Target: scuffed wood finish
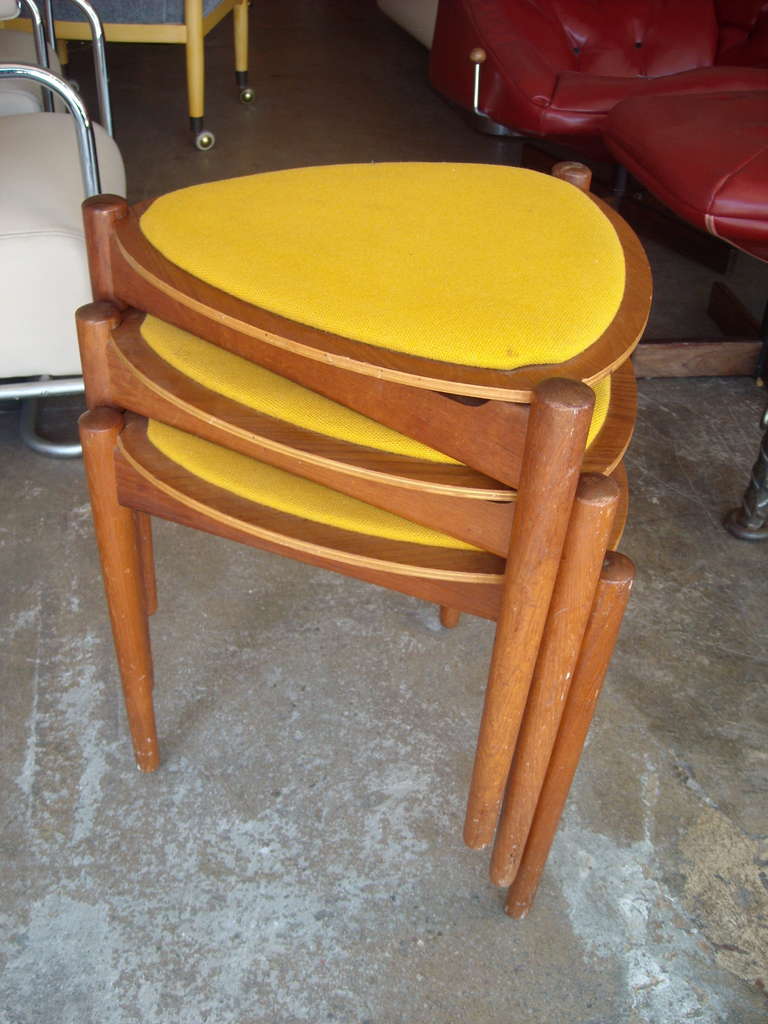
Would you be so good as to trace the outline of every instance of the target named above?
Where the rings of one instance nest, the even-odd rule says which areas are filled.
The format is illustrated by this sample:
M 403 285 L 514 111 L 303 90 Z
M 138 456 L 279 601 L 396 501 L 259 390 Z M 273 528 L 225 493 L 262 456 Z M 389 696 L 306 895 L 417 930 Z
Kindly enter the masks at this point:
M 634 370 L 638 378 L 674 378 L 704 376 L 755 376 L 761 344 L 757 341 L 728 338 L 715 340 L 677 339 L 646 339 L 633 355 Z
M 120 280 L 120 298 L 126 303 L 151 312 L 220 345 L 222 325 L 233 335 L 229 344 L 240 353 L 267 365 L 264 346 L 356 374 L 440 392 L 513 402 L 528 402 L 535 385 L 553 375 L 553 366 L 531 366 L 509 371 L 491 370 L 423 359 L 363 344 L 302 325 L 236 299 L 196 279 L 162 257 L 142 235 L 138 219 L 148 204 L 139 204 L 119 225 L 109 257 Z M 646 324 L 652 284 L 646 257 L 635 235 L 612 209 L 595 197 L 591 197 L 613 225 L 624 251 L 626 270 L 625 294 L 617 314 L 602 336 L 583 352 L 558 367 L 557 374 L 593 383 L 623 363 L 634 348 Z M 340 392 L 330 396 L 344 402 Z
M 585 453 L 582 465 L 582 472 L 611 475 L 620 463 L 628 448 L 633 434 L 637 411 L 637 385 L 631 362 L 628 361 L 615 370 L 611 379 L 611 395 L 609 408 L 603 426 Z
M 152 534 L 151 518 L 146 513 L 134 511 L 142 572 L 142 581 L 144 589 L 146 615 L 152 616 L 157 610 L 158 603 L 157 596 L 157 587 L 154 560 L 154 550 Z
M 121 313 L 113 303 L 106 301 L 97 301 L 81 307 L 77 311 L 75 316 L 81 363 L 83 370 L 86 404 L 89 409 L 104 406 L 122 407 L 119 401 L 114 401 L 114 389 L 110 377 L 107 349 L 112 340 L 113 331 L 121 321 Z
M 120 503 L 198 529 L 348 575 L 367 580 L 428 600 L 489 618 L 497 617 L 503 576 L 503 561 L 492 555 L 479 551 L 450 549 L 383 539 L 309 521 L 247 500 L 198 478 L 164 456 L 146 437 L 146 420 L 131 415 L 120 437 L 117 453 L 117 484 Z
M 637 376 L 643 378 L 670 378 L 700 376 L 756 376 L 762 343 L 760 337 L 760 325 L 730 288 L 716 280 L 711 287 L 707 313 L 724 333 L 722 338 L 645 339 L 632 358 Z M 709 236 L 699 235 L 703 240 Z
M 461 614 L 459 610 L 450 607 L 442 606 L 440 609 L 440 622 L 443 627 L 449 629 L 457 627 L 460 621 Z
M 130 209 L 126 199 L 115 195 L 103 194 L 89 198 L 83 204 L 83 218 L 92 291 L 94 301 L 108 301 L 118 306 L 122 305 L 119 299 L 113 274 L 111 254 L 114 230 L 117 224 L 128 217 Z
M 129 726 L 137 765 L 141 771 L 148 772 L 158 768 L 159 759 L 152 698 L 153 672 L 146 604 L 145 584 L 134 512 L 118 503 L 114 452 L 123 423 L 123 416 L 115 409 L 100 408 L 84 413 L 80 420 L 80 433 L 91 498 L 95 530 L 101 559 L 103 578 L 122 683 Z
M 629 489 L 626 468 L 622 462 L 610 476 L 618 484 L 620 491 L 619 501 L 608 545 L 609 549 L 616 549 L 619 545 L 627 522 L 629 503 Z
M 226 397 L 196 382 L 161 358 L 142 337 L 140 329 L 143 315 L 131 310 L 113 335 L 113 342 L 108 355 L 113 391 L 145 406 L 136 410 L 155 419 L 174 414 L 192 424 L 196 417 L 203 422 L 215 422 L 219 427 L 220 442 L 232 447 L 224 438 L 228 432 L 234 435 L 254 434 L 267 445 L 274 444 L 294 453 L 297 459 L 324 460 L 352 474 L 386 477 L 388 483 L 410 484 L 420 490 L 480 499 L 509 500 L 511 488 L 462 464 L 440 463 L 419 458 L 396 455 L 338 439 L 276 419 Z M 414 391 L 411 395 L 412 404 L 417 412 L 421 394 Z M 514 421 L 509 430 L 514 435 Z
M 507 451 L 507 485 L 477 470 L 470 469 L 472 448 L 468 464 L 457 465 L 396 456 L 336 440 L 273 419 L 205 388 L 168 364 L 153 351 L 140 334 L 141 314 L 129 310 L 119 328 L 113 332 L 113 348 L 108 354 L 113 393 L 142 403 L 141 414 L 163 419 L 163 400 L 179 418 L 186 412 L 188 424 L 198 411 L 206 423 L 217 422 L 221 427 L 217 442 L 233 446 L 224 437 L 229 427 L 232 434 L 257 433 L 263 440 L 292 448 L 299 458 L 325 458 L 351 474 L 367 475 L 384 474 L 405 485 L 410 479 L 420 490 L 493 500 L 509 500 L 509 489 L 518 486 L 521 454 L 519 430 L 527 421 L 527 407 L 506 403 L 488 403 L 480 408 L 450 403 L 458 418 L 457 427 L 464 427 L 472 433 L 487 429 L 491 417 L 501 437 L 504 433 L 504 421 L 516 447 Z M 631 439 L 637 407 L 636 384 L 629 359 L 612 374 L 610 404 L 603 426 L 585 454 L 583 471 L 610 474 L 623 456 Z M 429 419 L 435 409 L 430 396 L 412 389 L 409 396 L 413 418 L 423 409 L 422 419 Z M 442 451 L 446 443 L 445 435 L 432 446 Z
M 465 843 L 472 848 L 485 847 L 492 839 L 533 672 L 564 543 L 595 397 L 586 385 L 570 381 L 551 380 L 538 387 L 531 409 L 529 432 L 505 576 L 503 600 L 499 618 L 478 741 L 464 829 Z
M 100 302 L 78 312 L 82 357 L 90 378 L 99 382 L 98 401 L 137 412 L 330 487 L 505 557 L 508 550 L 516 492 L 494 480 L 463 465 L 436 463 L 387 453 L 333 439 L 269 417 L 202 387 L 174 369 L 151 350 L 138 332 L 139 314 L 130 311 L 109 340 L 110 307 Z M 603 427 L 584 458 L 584 466 L 611 473 L 628 445 L 634 423 L 636 391 L 631 369 L 627 364 L 614 374 L 610 407 Z M 413 405 L 418 406 L 421 393 L 415 392 Z
M 591 475 L 580 478 L 561 561 L 517 745 L 507 785 L 505 799 L 498 825 L 491 866 L 491 880 L 497 885 L 509 885 L 515 876 L 530 828 L 556 736 L 562 712 L 588 621 L 619 498 L 619 485 L 605 477 Z
M 317 362 L 295 354 L 245 340 L 236 332 L 221 324 L 209 326 L 207 335 L 203 330 L 206 322 L 190 319 L 178 325 L 224 348 L 422 442 L 503 483 L 515 487 L 518 477 L 528 418 L 528 406 L 488 400 L 478 405 L 464 403 L 455 397 L 421 390 L 416 401 L 415 388 L 371 377 L 365 377 L 331 365 L 318 366 Z M 162 318 L 172 321 L 173 303 L 168 307 L 153 311 Z
M 634 566 L 626 556 L 611 551 L 606 557 L 585 636 L 523 856 L 516 876 L 508 892 L 505 910 L 512 918 L 524 917 L 530 909 L 549 853 L 580 757 L 622 621 L 634 575 Z
M 552 176 L 568 182 L 586 193 L 590 192 L 592 177 L 592 172 L 585 164 L 574 161 L 560 161 L 552 166 L 551 172 Z

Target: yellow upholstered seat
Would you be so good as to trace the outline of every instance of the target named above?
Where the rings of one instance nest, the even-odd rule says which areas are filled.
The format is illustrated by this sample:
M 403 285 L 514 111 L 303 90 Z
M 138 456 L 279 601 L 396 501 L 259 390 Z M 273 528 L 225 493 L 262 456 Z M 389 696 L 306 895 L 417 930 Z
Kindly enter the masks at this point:
M 387 163 L 315 167 L 260 174 L 190 187 L 156 199 L 141 217 L 141 230 L 147 240 L 172 263 L 223 292 L 288 319 L 359 342 L 413 356 L 474 367 L 511 370 L 530 365 L 563 363 L 590 347 L 612 323 L 625 295 L 625 252 L 612 224 L 591 198 L 565 181 L 525 169 L 488 165 L 437 163 Z
M 336 439 L 398 455 L 445 463 L 456 463 L 450 457 L 352 410 L 229 352 L 154 317 L 143 319 L 140 330 L 145 342 L 163 359 L 187 377 L 215 392 L 265 414 L 292 424 Z M 605 377 L 593 387 L 596 400 L 588 442 L 592 442 L 605 421 L 610 401 L 611 377 Z
M 296 516 L 309 521 L 383 539 L 446 548 L 473 550 L 472 546 L 440 532 L 420 525 L 328 488 L 156 421 L 149 420 L 147 438 L 163 455 L 196 477 L 257 504 Z

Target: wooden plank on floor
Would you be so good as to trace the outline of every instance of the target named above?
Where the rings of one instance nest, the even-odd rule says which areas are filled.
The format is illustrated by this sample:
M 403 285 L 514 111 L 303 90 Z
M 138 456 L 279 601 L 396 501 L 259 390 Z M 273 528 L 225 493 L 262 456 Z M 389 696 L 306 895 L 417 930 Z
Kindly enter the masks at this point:
M 632 358 L 637 378 L 669 377 L 726 376 L 755 376 L 760 345 L 759 340 L 747 339 L 721 339 L 701 340 L 649 339 L 640 343 Z

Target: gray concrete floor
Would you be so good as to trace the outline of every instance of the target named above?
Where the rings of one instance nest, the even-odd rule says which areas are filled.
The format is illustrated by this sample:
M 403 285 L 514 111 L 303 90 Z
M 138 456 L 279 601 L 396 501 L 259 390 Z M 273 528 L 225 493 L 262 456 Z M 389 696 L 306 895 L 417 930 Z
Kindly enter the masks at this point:
M 487 881 L 487 855 L 462 848 L 461 820 L 491 640 L 491 625 L 467 618 L 452 632 L 439 630 L 434 609 L 403 597 L 159 522 L 156 534 L 161 606 L 153 626 L 164 766 L 149 778 L 133 770 L 80 464 L 42 459 L 19 445 L 14 413 L 0 414 L 0 472 L 5 500 L 0 522 L 3 788 L 0 1023 L 239 1024 L 337 1021 L 352 1024 L 761 1022 L 766 1021 L 766 627 L 768 547 L 735 542 L 720 528 L 720 517 L 741 495 L 758 441 L 764 394 L 745 379 L 642 382 L 638 428 L 628 461 L 633 497 L 623 548 L 638 562 L 639 578 L 593 730 L 534 910 L 523 923 L 503 916 L 500 895 Z M 511 160 L 513 144 L 477 137 L 425 84 L 425 52 L 366 3 L 288 0 L 255 5 L 252 82 L 259 97 L 252 108 L 239 107 L 229 73 L 229 25 L 209 38 L 208 121 L 219 141 L 208 155 L 191 150 L 185 124 L 181 51 L 171 47 L 110 47 L 116 121 L 134 199 L 201 180 L 298 164 L 389 159 Z M 654 247 L 659 329 L 692 334 L 712 330 L 698 310 L 710 276 L 694 265 Z M 766 275 L 745 258 L 736 270 L 757 303 Z M 71 408 L 51 415 L 50 426 L 67 431 Z M 86 80 L 85 58 L 76 48 L 72 66 Z

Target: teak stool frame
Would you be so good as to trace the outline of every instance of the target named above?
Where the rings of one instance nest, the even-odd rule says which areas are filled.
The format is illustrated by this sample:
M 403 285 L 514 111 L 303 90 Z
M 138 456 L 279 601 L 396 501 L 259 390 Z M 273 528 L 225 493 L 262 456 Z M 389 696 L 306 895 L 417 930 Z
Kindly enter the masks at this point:
M 621 462 L 635 417 L 633 379 L 627 368 L 615 374 L 611 413 L 598 437 L 584 457 L 595 395 L 585 383 L 624 365 L 647 319 L 651 284 L 643 254 L 633 235 L 612 216 L 625 248 L 627 291 L 617 318 L 595 346 L 556 371 L 580 379 L 551 379 L 552 368 L 534 367 L 508 372 L 453 366 L 379 350 L 288 322 L 217 291 L 168 263 L 140 236 L 138 213 L 116 197 L 99 197 L 84 204 L 95 302 L 77 313 L 89 411 L 81 418 L 81 434 L 107 595 L 136 761 L 142 771 L 153 771 L 159 762 L 154 714 L 148 618 L 157 608 L 149 516 L 156 515 L 437 603 L 444 625 L 454 625 L 463 610 L 498 622 L 465 824 L 465 842 L 477 849 L 493 841 L 505 788 L 508 796 L 497 833 L 493 877 L 499 885 L 523 878 L 506 909 L 518 917 L 530 906 L 567 791 L 562 783 L 581 748 L 569 709 L 581 692 L 598 690 L 608 663 L 633 573 L 629 559 L 608 550 L 618 540 L 625 517 L 626 485 Z M 293 429 L 197 386 L 148 352 L 140 337 L 142 309 L 462 460 L 463 466 L 440 466 L 366 450 Z M 315 524 L 259 506 L 196 478 L 160 453 L 146 439 L 146 416 L 329 486 L 477 545 L 476 552 L 395 542 Z M 519 733 L 527 754 L 511 768 Z M 558 714 L 573 678 L 563 725 Z

